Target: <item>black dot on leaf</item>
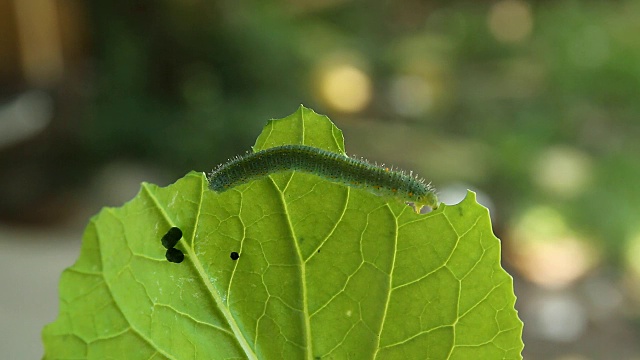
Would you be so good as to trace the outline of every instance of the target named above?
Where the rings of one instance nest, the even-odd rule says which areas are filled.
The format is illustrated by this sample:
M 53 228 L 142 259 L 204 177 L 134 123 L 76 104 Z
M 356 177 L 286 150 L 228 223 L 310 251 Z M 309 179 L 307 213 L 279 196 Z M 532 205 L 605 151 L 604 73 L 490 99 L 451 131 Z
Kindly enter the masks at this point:
M 236 260 L 240 257 L 238 253 L 236 252 L 231 252 L 230 257 L 231 259 L 235 261 Z
M 170 249 L 176 246 L 177 242 L 181 239 L 182 235 L 182 231 L 177 227 L 173 227 L 168 230 L 168 231 L 162 238 L 161 240 L 162 244 L 165 248 Z
M 183 252 L 178 249 L 174 248 L 171 248 L 166 251 L 166 258 L 169 262 L 180 263 L 184 260 L 184 256 Z

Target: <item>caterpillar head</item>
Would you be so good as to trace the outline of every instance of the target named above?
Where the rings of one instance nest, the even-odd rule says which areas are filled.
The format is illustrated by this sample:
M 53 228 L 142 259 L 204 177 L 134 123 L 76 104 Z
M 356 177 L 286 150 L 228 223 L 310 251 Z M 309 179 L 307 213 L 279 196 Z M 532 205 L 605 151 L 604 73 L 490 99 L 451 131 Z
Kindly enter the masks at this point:
M 416 196 L 414 200 L 414 208 L 416 213 L 420 214 L 422 207 L 427 206 L 435 210 L 439 207 L 439 202 L 437 196 L 434 191 L 430 191 L 424 194 Z

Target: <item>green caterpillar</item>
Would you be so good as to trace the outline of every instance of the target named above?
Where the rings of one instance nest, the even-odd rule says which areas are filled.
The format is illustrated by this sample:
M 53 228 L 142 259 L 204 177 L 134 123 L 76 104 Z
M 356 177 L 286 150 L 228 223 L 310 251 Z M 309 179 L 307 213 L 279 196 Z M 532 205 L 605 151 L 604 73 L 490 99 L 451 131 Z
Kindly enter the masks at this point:
M 434 189 L 427 183 L 416 177 L 397 171 L 371 164 L 363 160 L 356 159 L 317 148 L 300 145 L 284 145 L 240 156 L 220 166 L 209 175 L 209 182 L 210 188 L 217 192 L 222 192 L 241 184 L 274 173 L 294 170 L 317 175 L 330 181 L 368 190 L 378 195 L 396 198 L 413 203 L 418 214 L 423 206 L 428 206 L 434 209 L 438 207 L 438 200 Z

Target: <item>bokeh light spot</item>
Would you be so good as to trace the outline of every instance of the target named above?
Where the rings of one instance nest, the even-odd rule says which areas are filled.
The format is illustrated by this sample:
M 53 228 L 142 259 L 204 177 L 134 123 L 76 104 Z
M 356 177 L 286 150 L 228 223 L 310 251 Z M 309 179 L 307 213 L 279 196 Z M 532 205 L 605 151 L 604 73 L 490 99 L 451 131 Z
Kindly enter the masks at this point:
M 531 34 L 533 27 L 533 19 L 530 6 L 526 2 L 515 0 L 506 0 L 495 3 L 492 7 L 488 16 L 488 24 L 491 32 L 498 41 L 508 43 L 514 43 L 519 42 L 525 39 Z
M 568 198 L 582 193 L 587 189 L 592 177 L 592 162 L 588 155 L 577 149 L 564 146 L 558 146 L 549 148 L 540 154 L 532 169 L 535 183 L 543 189 L 555 195 Z
M 610 55 L 610 42 L 608 34 L 600 27 L 596 26 L 588 26 L 581 32 L 575 41 L 571 43 L 568 49 L 568 52 L 571 59 L 576 65 L 587 68 L 595 68 L 604 64 L 608 59 Z
M 533 311 L 534 315 L 532 327 L 538 337 L 556 342 L 569 342 L 574 341 L 582 335 L 586 329 L 587 321 L 586 308 L 573 296 L 561 293 L 552 293 L 537 299 L 533 304 Z
M 371 82 L 367 74 L 359 68 L 351 64 L 342 63 L 330 66 L 323 71 L 320 78 L 320 94 L 330 108 L 335 110 L 347 113 L 353 113 L 361 111 L 367 106 L 371 99 L 372 93 L 372 87 Z
M 526 211 L 515 224 L 512 231 L 513 247 L 511 251 L 513 264 L 525 278 L 539 285 L 549 288 L 564 288 L 583 276 L 595 265 L 597 258 L 597 252 L 591 245 L 581 238 L 570 229 L 561 213 L 552 208 L 543 206 L 537 206 Z
M 423 78 L 419 76 L 399 76 L 392 81 L 390 92 L 390 99 L 393 106 L 399 114 L 407 116 L 418 116 L 428 112 L 433 106 L 434 100 L 433 98 L 434 94 L 432 86 Z

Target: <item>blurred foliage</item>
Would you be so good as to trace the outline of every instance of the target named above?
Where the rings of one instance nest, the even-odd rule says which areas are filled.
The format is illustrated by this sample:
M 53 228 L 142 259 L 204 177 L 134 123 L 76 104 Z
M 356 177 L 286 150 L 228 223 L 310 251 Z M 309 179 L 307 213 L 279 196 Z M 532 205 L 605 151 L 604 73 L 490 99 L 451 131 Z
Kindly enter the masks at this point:
M 459 180 L 490 195 L 502 217 L 498 220 L 506 228 L 531 207 L 544 205 L 559 211 L 576 235 L 618 257 L 626 239 L 638 231 L 640 187 L 635 184 L 639 176 L 640 103 L 636 99 L 640 86 L 639 1 L 596 2 L 558 1 L 453 2 L 408 0 L 393 2 L 333 1 L 165 1 L 91 2 L 95 64 L 94 96 L 85 130 L 86 147 L 99 159 L 121 156 L 144 158 L 173 168 L 178 176 L 192 169 L 206 171 L 229 156 L 244 152 L 266 119 L 287 114 L 302 103 L 330 116 L 337 121 L 381 129 L 408 127 L 411 139 L 379 131 L 384 140 L 367 135 L 367 142 L 397 151 L 388 159 L 412 157 L 411 146 L 422 149 L 412 166 L 440 187 Z M 369 79 L 373 89 L 367 106 L 355 113 L 340 113 L 319 95 L 322 65 L 336 57 L 356 65 Z M 519 38 L 509 40 L 514 33 L 507 26 L 504 35 L 495 35 L 502 23 L 495 7 L 501 3 L 532 24 Z
M 242 9 L 249 4 L 166 1 L 154 2 L 92 2 L 95 49 L 96 90 L 92 113 L 94 120 L 87 125 L 88 142 L 94 151 L 107 157 L 119 155 L 147 158 L 177 168 L 182 174 L 187 169 L 207 170 L 225 155 L 247 150 L 251 139 L 263 125 L 266 117 L 297 107 L 302 99 L 298 96 L 304 64 L 296 49 L 296 43 L 286 38 L 293 25 L 282 20 L 277 13 Z

